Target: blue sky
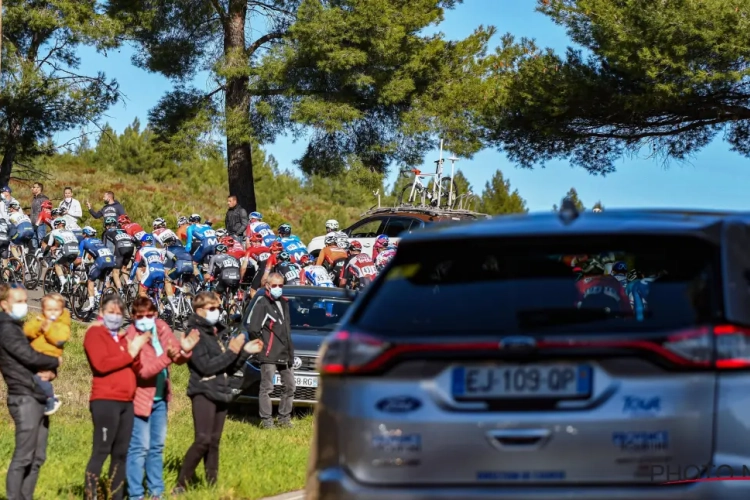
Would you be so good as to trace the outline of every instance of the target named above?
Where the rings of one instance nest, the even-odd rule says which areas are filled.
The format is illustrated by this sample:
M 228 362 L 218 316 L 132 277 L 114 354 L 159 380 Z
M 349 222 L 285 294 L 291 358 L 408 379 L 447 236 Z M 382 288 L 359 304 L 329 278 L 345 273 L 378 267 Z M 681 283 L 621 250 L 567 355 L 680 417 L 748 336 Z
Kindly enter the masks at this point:
M 747 188 L 750 178 L 747 159 L 730 151 L 725 143 L 717 140 L 686 164 L 673 162 L 666 168 L 657 160 L 641 159 L 622 160 L 618 165 L 618 171 L 605 177 L 591 175 L 583 170 L 569 167 L 566 162 L 552 162 L 543 169 L 528 170 L 517 168 L 502 154 L 492 150 L 482 151 L 470 160 L 462 160 L 456 163 L 472 184 L 475 193 L 479 194 L 490 177 L 498 168 L 526 200 L 531 211 L 548 210 L 561 199 L 570 187 L 575 187 L 585 205 L 590 207 L 599 199 L 606 208 L 641 207 L 683 207 L 727 209 L 746 209 Z M 534 12 L 534 1 L 465 0 L 464 4 L 446 14 L 446 19 L 439 29 L 450 39 L 464 38 L 482 23 L 496 26 L 499 33 L 511 32 L 518 37 L 536 38 L 538 44 L 563 51 L 569 42 L 565 32 L 544 16 Z M 133 67 L 130 62 L 132 50 L 125 48 L 106 57 L 86 48 L 82 52 L 82 70 L 88 72 L 102 71 L 118 80 L 127 100 L 108 111 L 110 125 L 120 132 L 137 117 L 146 123 L 148 111 L 171 86 L 167 79 Z M 293 143 L 290 138 L 281 137 L 273 144 L 264 146 L 268 153 L 274 155 L 283 169 L 294 169 L 292 162 L 301 155 L 305 147 L 304 142 Z M 425 171 L 431 171 L 438 154 L 437 150 L 425 159 Z M 200 75 L 194 83 L 201 89 L 210 85 L 206 75 Z M 395 175 L 389 175 L 390 183 Z

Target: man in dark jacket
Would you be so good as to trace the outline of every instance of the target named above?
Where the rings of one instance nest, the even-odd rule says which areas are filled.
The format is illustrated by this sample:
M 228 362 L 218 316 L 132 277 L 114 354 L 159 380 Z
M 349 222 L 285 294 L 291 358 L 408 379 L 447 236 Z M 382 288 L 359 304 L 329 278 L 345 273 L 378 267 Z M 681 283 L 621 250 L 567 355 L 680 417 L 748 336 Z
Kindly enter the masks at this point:
M 15 449 L 6 475 L 6 496 L 8 500 L 32 500 L 40 469 L 46 458 L 46 451 L 49 428 L 49 420 L 44 415 L 46 396 L 34 380 L 33 375 L 39 371 L 57 369 L 62 359 L 41 354 L 31 348 L 22 328 L 22 324 L 27 312 L 27 293 L 21 288 L 11 288 L 3 283 L 0 287 L 0 357 L 0 370 L 7 387 L 7 403 L 9 412 L 15 423 Z
M 248 215 L 245 209 L 238 205 L 236 196 L 228 196 L 227 202 L 229 207 L 225 217 L 225 228 L 231 235 L 239 239 L 239 241 L 244 241 L 244 236 L 248 221 Z
M 259 411 L 262 428 L 273 428 L 271 394 L 274 387 L 274 376 L 278 370 L 283 389 L 278 408 L 279 425 L 283 427 L 292 427 L 291 419 L 295 389 L 295 381 L 293 369 L 294 357 L 294 348 L 291 335 L 290 314 L 288 300 L 282 296 L 283 291 L 284 277 L 278 273 L 271 273 L 266 283 L 264 295 L 258 298 L 250 312 L 248 330 L 251 337 L 260 338 L 263 342 L 265 347 L 257 356 L 261 364 L 261 379 L 259 391 Z
M 33 196 L 31 206 L 31 213 L 30 218 L 34 227 L 36 237 L 32 241 L 34 248 L 39 248 L 40 244 L 45 238 L 47 228 L 46 224 L 36 225 L 42 210 L 42 203 L 50 200 L 47 196 L 43 194 L 43 183 L 35 182 L 32 187 L 32 194 Z
M 90 202 L 86 201 L 87 207 L 92 217 L 96 218 L 96 219 L 112 217 L 116 219 L 121 215 L 127 214 L 124 208 L 120 203 L 121 202 L 115 200 L 114 192 L 108 190 L 104 195 L 104 205 L 100 211 L 94 211 Z

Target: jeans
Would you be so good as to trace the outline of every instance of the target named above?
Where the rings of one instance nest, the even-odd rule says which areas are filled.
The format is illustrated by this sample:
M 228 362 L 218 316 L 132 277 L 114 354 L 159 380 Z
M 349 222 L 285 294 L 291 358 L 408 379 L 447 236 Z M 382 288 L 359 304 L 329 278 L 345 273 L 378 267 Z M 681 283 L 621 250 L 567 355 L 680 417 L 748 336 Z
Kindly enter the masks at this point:
M 224 425 L 228 411 L 228 403 L 215 403 L 202 395 L 192 396 L 192 412 L 194 424 L 195 439 L 184 458 L 177 482 L 177 486 L 185 487 L 193 480 L 195 472 L 200 461 L 204 461 L 205 474 L 208 485 L 212 485 L 216 483 L 218 477 L 219 459 L 219 447 Z
M 163 467 L 163 454 L 167 431 L 167 401 L 159 401 L 153 403 L 151 416 L 147 417 L 135 416 L 133 430 L 127 457 L 127 470 L 128 498 L 135 499 L 145 496 L 144 481 L 144 471 L 149 496 L 158 497 L 164 494 Z
M 274 388 L 273 379 L 277 370 L 279 372 L 283 389 L 278 408 L 279 420 L 284 421 L 290 420 L 293 407 L 294 394 L 296 389 L 293 369 L 285 365 L 278 365 L 271 363 L 263 363 L 261 366 L 261 380 L 259 390 L 259 412 L 261 420 L 270 420 L 272 417 L 272 410 L 271 393 Z
M 110 400 L 95 400 L 90 402 L 90 407 L 94 428 L 92 455 L 87 466 L 85 478 L 85 498 L 97 498 L 99 477 L 105 460 L 110 456 L 109 481 L 104 490 L 109 490 L 111 500 L 123 500 L 124 494 L 126 471 L 126 459 L 133 428 L 134 411 L 132 402 L 126 402 Z
M 44 224 L 38 226 L 34 226 L 34 232 L 35 236 L 31 239 L 32 247 L 35 249 L 40 248 L 41 244 L 44 240 L 47 233 L 47 226 Z
M 8 395 L 7 400 L 8 410 L 15 424 L 15 447 L 12 459 L 8 467 L 6 479 L 6 494 L 7 500 L 32 500 L 40 469 L 46 458 L 46 450 L 49 431 L 49 419 L 44 416 L 44 405 L 31 396 Z

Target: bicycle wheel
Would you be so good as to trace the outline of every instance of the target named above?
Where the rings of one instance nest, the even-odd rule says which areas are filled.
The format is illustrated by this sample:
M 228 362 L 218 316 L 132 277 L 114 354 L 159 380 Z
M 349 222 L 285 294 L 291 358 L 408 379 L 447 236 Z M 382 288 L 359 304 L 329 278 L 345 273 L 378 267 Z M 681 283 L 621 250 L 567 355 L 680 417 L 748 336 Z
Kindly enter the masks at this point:
M 58 277 L 53 268 L 49 268 L 46 273 L 43 281 L 42 286 L 44 294 L 55 293 L 61 293 L 61 285 Z
M 21 283 L 25 285 L 23 278 L 24 274 L 24 270 L 20 260 L 14 257 L 9 258 L 9 265 L 7 269 L 9 271 L 7 283 L 12 284 L 16 284 Z M 4 272 L 4 278 L 6 275 Z
M 2 282 L 7 284 L 12 285 L 17 283 L 16 275 L 13 269 L 9 267 L 5 267 L 2 271 Z
M 83 311 L 84 307 L 88 304 L 88 292 L 87 285 L 85 283 L 81 284 L 75 285 L 71 295 L 71 305 L 72 311 L 75 317 L 82 321 L 86 321 L 93 313 L 93 309 L 89 311 Z
M 26 265 L 24 269 L 24 279 L 25 285 L 29 290 L 33 290 L 37 288 L 39 284 L 39 280 L 40 270 L 39 260 L 32 255 L 26 255 L 25 260 Z
M 400 195 L 398 201 L 398 205 L 424 205 L 425 190 L 419 185 L 413 188 L 414 183 L 410 183 L 405 186 Z M 414 191 L 412 195 L 412 187 Z
M 454 180 L 449 177 L 443 177 L 440 182 L 441 192 L 441 205 L 448 208 L 453 208 L 459 195 L 457 186 Z M 452 199 L 450 205 L 448 202 L 451 191 L 451 184 L 452 186 Z

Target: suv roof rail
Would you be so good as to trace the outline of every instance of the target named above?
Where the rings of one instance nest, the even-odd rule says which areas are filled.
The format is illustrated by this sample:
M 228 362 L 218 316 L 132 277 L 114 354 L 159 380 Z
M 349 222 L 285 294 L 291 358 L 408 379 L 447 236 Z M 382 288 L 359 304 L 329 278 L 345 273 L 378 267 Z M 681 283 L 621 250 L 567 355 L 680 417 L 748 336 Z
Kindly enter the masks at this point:
M 401 206 L 399 207 L 379 207 L 373 208 L 360 215 L 363 217 L 377 214 L 396 213 L 419 213 L 432 216 L 442 216 L 459 215 L 472 216 L 478 218 L 484 217 L 489 218 L 489 215 L 468 210 L 450 209 L 441 209 L 430 207 L 421 207 Z

